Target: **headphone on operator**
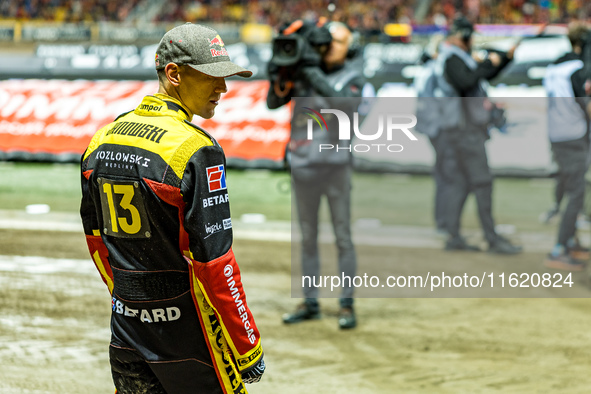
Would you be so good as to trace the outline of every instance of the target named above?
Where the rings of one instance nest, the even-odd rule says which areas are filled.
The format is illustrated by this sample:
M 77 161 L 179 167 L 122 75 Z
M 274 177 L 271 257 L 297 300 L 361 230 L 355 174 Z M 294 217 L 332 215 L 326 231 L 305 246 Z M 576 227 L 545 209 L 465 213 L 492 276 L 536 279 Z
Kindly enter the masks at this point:
M 351 38 L 346 56 L 347 59 L 352 59 L 356 57 L 360 53 L 362 48 L 361 41 L 360 33 L 351 28 L 350 26 L 345 23 L 337 21 L 331 21 L 325 25 L 329 30 L 333 27 L 344 27 L 348 29 L 351 34 Z

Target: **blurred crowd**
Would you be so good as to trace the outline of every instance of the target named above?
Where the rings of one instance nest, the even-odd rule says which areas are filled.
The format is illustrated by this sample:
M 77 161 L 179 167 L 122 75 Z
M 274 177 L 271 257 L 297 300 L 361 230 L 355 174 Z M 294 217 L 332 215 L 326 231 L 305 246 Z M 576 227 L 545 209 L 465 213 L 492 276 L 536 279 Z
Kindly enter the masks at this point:
M 249 22 L 266 24 L 276 27 L 284 23 L 300 18 L 314 19 L 323 16 L 342 21 L 357 29 L 367 32 L 380 31 L 386 23 L 403 23 L 446 26 L 458 12 L 462 12 L 474 23 L 567 23 L 574 19 L 585 20 L 591 15 L 591 3 L 587 0 L 370 0 L 366 1 L 352 0 L 332 0 L 335 6 L 330 6 L 331 0 L 295 0 L 291 1 L 257 0 L 133 0 L 122 2 L 115 0 L 1 0 L 0 5 L 0 18 L 24 20 L 46 20 L 59 22 L 104 21 L 131 22 L 172 22 L 183 21 L 219 23 L 245 23 Z M 138 10 L 150 7 L 159 7 L 158 12 L 149 15 Z
M 6 19 L 29 20 L 42 20 L 60 22 L 82 22 L 87 21 L 91 22 L 108 21 L 126 21 L 130 16 L 131 11 L 140 3 L 140 0 L 128 0 L 124 2 L 116 0 L 2 0 L 0 3 L 0 18 Z

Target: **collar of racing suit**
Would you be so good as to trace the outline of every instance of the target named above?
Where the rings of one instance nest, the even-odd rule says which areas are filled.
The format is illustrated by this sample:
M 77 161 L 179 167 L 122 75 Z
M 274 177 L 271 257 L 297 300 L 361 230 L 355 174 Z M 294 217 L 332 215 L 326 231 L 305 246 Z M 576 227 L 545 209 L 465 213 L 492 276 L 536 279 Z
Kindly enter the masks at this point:
M 143 116 L 170 116 L 179 118 L 182 121 L 186 120 L 191 122 L 192 118 L 190 112 L 181 102 L 174 98 L 165 94 L 157 93 L 156 94 L 145 96 L 142 101 L 134 111 L 135 114 Z

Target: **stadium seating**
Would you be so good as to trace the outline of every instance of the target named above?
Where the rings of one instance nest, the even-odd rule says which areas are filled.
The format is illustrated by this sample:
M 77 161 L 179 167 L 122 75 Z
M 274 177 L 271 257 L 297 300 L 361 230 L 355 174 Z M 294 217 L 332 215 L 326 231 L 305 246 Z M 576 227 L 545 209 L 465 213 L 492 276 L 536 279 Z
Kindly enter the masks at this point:
M 375 31 L 389 23 L 401 23 L 437 25 L 443 26 L 460 11 L 476 23 L 566 23 L 574 19 L 586 19 L 591 13 L 591 3 L 584 0 L 497 0 L 465 1 L 447 0 L 440 1 L 426 0 L 399 0 L 395 1 L 373 0 L 366 1 L 340 0 L 331 14 L 328 9 L 326 0 L 303 0 L 284 2 L 265 0 L 254 1 L 244 0 L 224 0 L 218 1 L 198 0 L 133 0 L 122 2 L 106 0 L 4 0 L 0 4 L 0 18 L 12 20 L 40 20 L 60 22 L 116 22 L 139 23 L 187 21 L 217 23 L 261 23 L 273 26 L 302 17 L 312 19 L 322 16 L 328 16 L 332 19 L 346 22 L 361 31 Z

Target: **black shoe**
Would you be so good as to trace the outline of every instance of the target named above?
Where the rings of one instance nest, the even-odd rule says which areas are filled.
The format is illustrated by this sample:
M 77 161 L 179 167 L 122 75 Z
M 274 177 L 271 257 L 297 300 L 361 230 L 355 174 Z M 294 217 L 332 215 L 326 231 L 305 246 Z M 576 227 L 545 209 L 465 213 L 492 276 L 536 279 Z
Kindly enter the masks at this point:
M 555 269 L 559 269 L 569 271 L 583 271 L 586 266 L 584 262 L 574 259 L 567 254 L 563 254 L 556 256 L 548 254 L 544 262 L 544 265 L 549 268 Z
M 355 313 L 353 307 L 345 307 L 340 309 L 339 314 L 338 323 L 340 329 L 350 329 L 355 328 L 357 324 L 356 319 Z
M 480 251 L 480 248 L 476 246 L 467 244 L 463 238 L 459 237 L 454 237 L 456 238 L 451 238 L 447 240 L 445 246 L 445 250 L 450 251 L 458 250 L 469 251 Z
M 567 242 L 566 251 L 570 258 L 581 261 L 585 261 L 591 259 L 591 250 L 588 248 L 582 246 L 579 241 L 578 237 L 574 237 L 571 241 Z
M 488 252 L 495 254 L 517 254 L 522 252 L 522 247 L 520 246 L 513 245 L 510 241 L 503 237 L 497 235 L 497 239 L 492 243 L 490 245 Z
M 292 324 L 301 322 L 307 320 L 312 320 L 319 319 L 321 316 L 318 303 L 314 306 L 306 303 L 301 303 L 303 304 L 298 305 L 296 309 L 293 313 L 287 313 L 282 316 L 282 319 L 285 324 Z

